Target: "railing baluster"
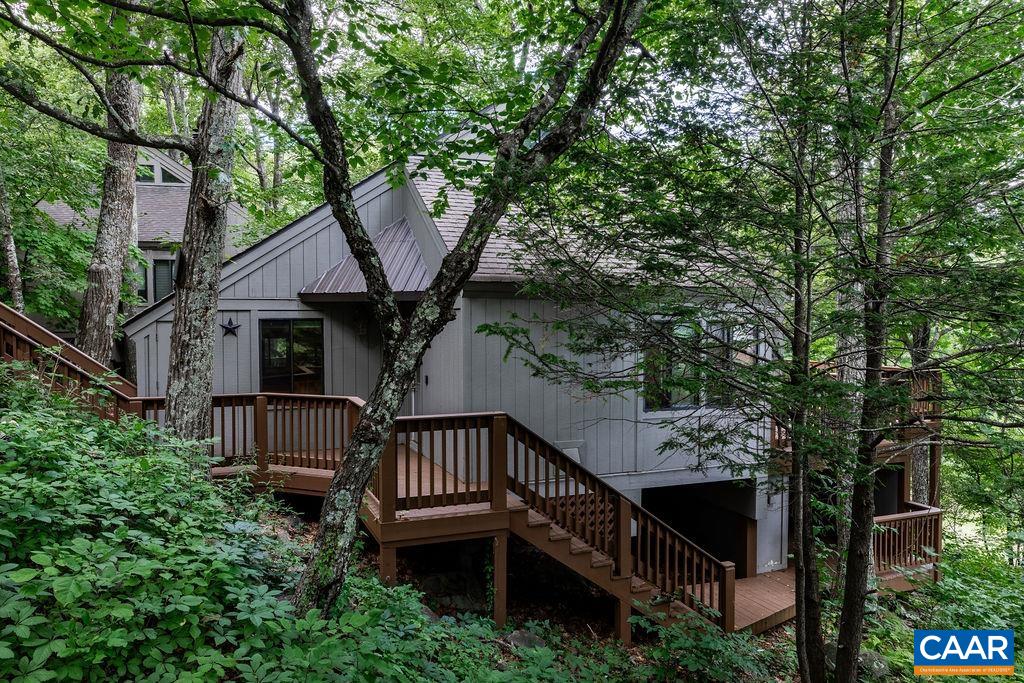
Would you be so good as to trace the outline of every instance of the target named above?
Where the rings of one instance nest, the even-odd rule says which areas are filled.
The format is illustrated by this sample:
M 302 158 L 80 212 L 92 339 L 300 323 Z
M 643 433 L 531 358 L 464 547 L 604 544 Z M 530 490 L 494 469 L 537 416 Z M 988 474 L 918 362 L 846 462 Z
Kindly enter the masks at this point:
M 447 463 L 447 433 L 448 421 L 443 419 L 440 422 L 441 456 L 441 502 L 443 506 L 448 504 L 447 495 L 448 470 Z
M 407 508 L 411 508 L 411 497 L 410 493 L 411 489 L 411 461 L 414 456 L 411 450 L 411 436 L 410 423 L 403 423 L 404 435 L 404 451 L 405 455 L 404 462 L 404 472 L 405 476 L 404 493 L 405 504 Z

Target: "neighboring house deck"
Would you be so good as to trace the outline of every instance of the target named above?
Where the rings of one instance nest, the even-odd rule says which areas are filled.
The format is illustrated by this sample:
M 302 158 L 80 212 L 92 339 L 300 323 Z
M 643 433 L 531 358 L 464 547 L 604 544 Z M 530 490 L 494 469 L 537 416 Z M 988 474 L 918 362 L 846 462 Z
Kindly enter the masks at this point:
M 692 610 L 728 631 L 747 629 L 757 633 L 795 616 L 793 570 L 738 577 L 735 563 L 713 556 L 510 415 L 500 411 L 436 415 L 412 415 L 399 418 L 366 494 L 362 511 L 366 527 L 380 545 L 379 568 L 383 581 L 394 581 L 399 547 L 475 538 L 494 539 L 494 619 L 502 625 L 506 615 L 508 540 L 512 534 L 616 598 L 616 635 L 630 639 L 629 617 L 634 612 L 664 614 L 671 618 Z M 246 474 L 281 491 L 323 496 L 348 444 L 362 401 L 353 397 L 256 392 L 214 397 L 210 454 L 218 462 L 214 475 Z M 874 544 L 876 570 L 896 589 L 907 571 L 934 572 L 935 555 L 941 551 L 941 510 L 906 502 L 902 511 L 879 518 Z M 94 386 L 103 367 L 8 308 L 0 306 L 0 351 L 4 357 L 53 366 L 48 378 L 69 391 Z M 163 397 L 138 397 L 134 386 L 123 381 L 110 386 L 111 399 L 85 394 L 99 413 L 114 418 L 129 412 L 158 423 L 163 420 Z

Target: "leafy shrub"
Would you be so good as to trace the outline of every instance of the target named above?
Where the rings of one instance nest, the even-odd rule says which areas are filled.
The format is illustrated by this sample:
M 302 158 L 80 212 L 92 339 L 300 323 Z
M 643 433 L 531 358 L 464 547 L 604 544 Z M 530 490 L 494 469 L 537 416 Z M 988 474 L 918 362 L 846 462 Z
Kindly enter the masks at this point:
M 768 678 L 770 654 L 759 645 L 757 639 L 746 633 L 736 633 L 724 635 L 715 627 L 694 613 L 687 613 L 684 617 L 667 625 L 643 619 L 634 619 L 638 623 L 658 636 L 658 643 L 650 648 L 649 656 L 654 665 L 654 674 L 659 680 L 672 681 L 683 680 L 728 682 L 747 679 L 762 680 Z

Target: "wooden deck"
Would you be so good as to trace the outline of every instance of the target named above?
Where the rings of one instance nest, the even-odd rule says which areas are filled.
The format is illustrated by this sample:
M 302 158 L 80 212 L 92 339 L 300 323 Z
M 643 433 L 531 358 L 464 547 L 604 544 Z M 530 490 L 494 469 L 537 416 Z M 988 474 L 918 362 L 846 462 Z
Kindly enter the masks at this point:
M 795 617 L 795 569 L 791 567 L 785 570 L 765 573 L 742 579 L 736 580 L 735 611 L 735 630 L 749 630 L 754 633 L 760 633 Z

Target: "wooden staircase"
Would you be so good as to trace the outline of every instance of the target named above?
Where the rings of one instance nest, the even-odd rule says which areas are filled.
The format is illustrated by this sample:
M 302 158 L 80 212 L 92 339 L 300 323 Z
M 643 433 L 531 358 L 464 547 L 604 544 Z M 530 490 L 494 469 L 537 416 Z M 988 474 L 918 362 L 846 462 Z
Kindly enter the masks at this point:
M 628 640 L 629 626 L 627 621 L 633 607 L 647 614 L 658 612 L 669 618 L 678 618 L 687 608 L 678 599 L 667 599 L 658 587 L 632 574 L 619 574 L 613 559 L 560 527 L 549 518 L 530 509 L 524 504 L 521 508 L 510 510 L 510 531 L 561 564 L 605 591 L 618 600 L 615 619 L 616 633 L 621 639 Z M 731 620 L 723 620 L 723 629 L 732 630 Z
M 504 620 L 503 585 L 505 546 L 510 532 L 616 598 L 616 632 L 624 641 L 630 638 L 628 619 L 634 609 L 644 613 L 660 613 L 671 619 L 691 610 L 727 631 L 735 630 L 735 568 L 733 563 L 717 559 L 507 414 L 493 412 L 458 415 L 400 417 L 371 482 L 364 511 L 368 529 L 380 544 L 381 578 L 394 579 L 396 548 L 471 538 L 495 538 L 495 618 L 499 623 Z

